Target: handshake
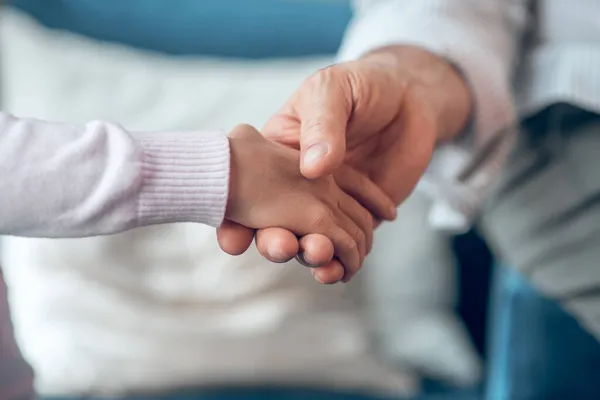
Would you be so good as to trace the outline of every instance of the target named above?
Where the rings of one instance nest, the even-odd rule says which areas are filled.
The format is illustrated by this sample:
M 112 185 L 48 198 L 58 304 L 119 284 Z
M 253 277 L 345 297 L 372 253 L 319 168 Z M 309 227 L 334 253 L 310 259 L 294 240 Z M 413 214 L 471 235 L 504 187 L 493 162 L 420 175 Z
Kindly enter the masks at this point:
M 465 129 L 473 112 L 471 93 L 462 75 L 444 58 L 417 47 L 396 45 L 374 51 L 355 61 L 334 65 L 321 70 L 305 81 L 280 110 L 259 133 L 251 127 L 241 126 L 233 131 L 230 139 L 231 157 L 230 190 L 225 219 L 217 234 L 221 249 L 232 255 L 244 253 L 255 236 L 258 249 L 270 261 L 285 262 L 300 253 L 311 267 L 316 279 L 323 283 L 347 281 L 356 273 L 371 248 L 374 227 L 381 221 L 395 219 L 395 207 L 408 197 L 426 170 L 436 144 L 453 138 Z
M 273 261 L 285 262 L 300 252 L 305 254 L 307 265 L 324 268 L 325 277 L 316 279 L 330 283 L 341 280 L 347 282 L 358 270 L 372 247 L 374 219 L 391 220 L 395 218 L 395 205 L 382 190 L 364 175 L 345 165 L 337 169 L 333 174 L 314 179 L 305 178 L 300 171 L 300 151 L 268 140 L 251 126 L 239 125 L 229 135 L 231 157 L 229 192 L 225 215 L 226 221 L 221 231 L 234 223 L 244 227 L 264 230 L 260 233 L 267 236 L 266 246 L 258 246 L 263 255 Z M 243 250 L 232 249 L 219 233 L 220 244 L 227 253 L 240 254 Z M 279 247 L 286 245 L 292 249 L 282 251 Z M 317 268 L 314 273 L 319 274 Z

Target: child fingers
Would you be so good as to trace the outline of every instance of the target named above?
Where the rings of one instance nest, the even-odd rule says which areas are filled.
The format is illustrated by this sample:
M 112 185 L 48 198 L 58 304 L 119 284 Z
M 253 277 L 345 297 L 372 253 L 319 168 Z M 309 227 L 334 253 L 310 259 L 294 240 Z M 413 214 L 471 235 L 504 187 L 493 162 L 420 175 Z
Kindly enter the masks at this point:
M 302 264 L 310 268 L 313 276 L 317 281 L 323 284 L 335 284 L 343 279 L 345 272 L 344 268 L 340 261 L 334 258 L 334 246 L 332 242 L 327 236 L 320 234 L 309 234 L 299 239 L 300 249 L 297 259 Z
M 340 234 L 339 242 L 341 242 L 341 246 L 336 245 L 336 239 L 333 240 L 336 254 L 345 267 L 346 268 L 345 281 L 355 274 L 363 263 L 366 252 L 366 244 L 367 238 L 365 232 L 347 215 L 339 208 L 336 218 L 336 223 L 344 234 Z M 347 248 L 354 249 L 356 255 L 356 259 L 353 259 L 352 262 L 347 262 L 339 250 L 346 250 Z
M 349 166 L 344 165 L 335 172 L 334 177 L 336 182 L 340 188 L 359 202 L 376 217 L 385 220 L 394 220 L 396 216 L 396 206 L 386 193 L 366 175 L 356 170 Z
M 342 280 L 345 274 L 345 270 L 344 267 L 339 260 L 335 259 L 323 266 L 311 269 L 312 274 L 317 281 L 323 284 L 334 284 Z
M 353 198 L 345 193 L 341 192 L 339 198 L 338 205 L 341 211 L 343 212 L 357 225 L 364 236 L 365 246 L 363 257 L 370 253 L 373 243 L 373 218 L 369 211 L 362 206 Z
M 300 238 L 299 242 L 300 248 L 299 254 L 300 254 L 305 264 L 310 267 L 313 268 L 326 265 L 331 262 L 334 256 L 334 246 L 331 240 L 327 236 L 320 234 L 310 234 Z
M 271 261 L 277 263 L 284 263 L 289 261 L 297 255 L 299 250 L 299 244 L 296 235 L 290 231 L 282 228 L 272 227 L 273 228 L 259 229 L 256 234 L 256 245 L 259 252 L 262 256 Z
M 255 233 L 254 229 L 248 228 L 229 220 L 224 220 L 221 226 L 217 230 L 217 241 L 222 250 L 227 253 L 235 256 L 240 255 L 247 251 L 252 242 Z
M 320 234 L 329 238 L 333 244 L 335 256 L 339 259 L 346 269 L 353 271 L 359 268 L 362 262 L 361 254 L 359 248 L 360 236 L 362 232 L 357 234 L 360 230 L 353 221 L 342 212 L 337 205 L 332 205 L 325 202 L 317 201 L 309 196 L 303 201 L 299 201 L 299 204 L 305 204 L 302 213 L 288 213 L 289 220 L 287 222 L 287 226 L 294 226 L 299 228 L 294 231 L 298 236 L 313 234 Z
M 335 254 L 347 270 L 353 271 L 359 268 L 362 261 L 357 240 L 347 232 L 355 232 L 359 230 L 355 223 L 340 210 L 338 209 L 333 210 L 322 203 L 311 210 L 299 221 L 304 227 L 301 232 L 295 232 L 301 235 L 313 233 L 319 233 L 326 236 L 332 241 Z

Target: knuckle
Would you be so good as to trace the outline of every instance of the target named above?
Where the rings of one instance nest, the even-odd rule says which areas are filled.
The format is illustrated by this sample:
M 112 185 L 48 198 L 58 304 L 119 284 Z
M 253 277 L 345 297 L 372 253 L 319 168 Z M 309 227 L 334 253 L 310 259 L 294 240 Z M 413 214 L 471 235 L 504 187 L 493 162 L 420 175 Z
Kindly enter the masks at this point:
M 321 69 L 316 72 L 307 79 L 307 83 L 310 85 L 314 85 L 319 86 L 323 84 L 328 82 L 336 75 L 337 69 L 335 65 L 331 66 L 328 66 Z
M 352 251 L 358 251 L 358 245 L 355 239 L 354 238 L 349 236 L 349 237 L 346 238 L 342 244 L 343 246 Z
M 345 89 L 349 89 L 349 75 L 347 70 L 341 64 L 336 64 L 321 69 L 316 72 L 305 80 L 304 86 L 305 90 L 311 92 L 315 91 L 320 93 L 324 88 Z
M 311 227 L 316 231 L 323 231 L 331 225 L 333 219 L 330 211 L 325 206 L 321 205 L 314 208 L 311 214 Z
M 372 214 L 368 210 L 364 209 L 362 211 L 362 217 L 367 227 L 372 228 L 374 223 L 374 219 Z
M 364 244 L 366 241 L 366 236 L 365 232 L 358 227 L 354 228 L 355 232 L 354 231 L 354 236 L 359 244 Z

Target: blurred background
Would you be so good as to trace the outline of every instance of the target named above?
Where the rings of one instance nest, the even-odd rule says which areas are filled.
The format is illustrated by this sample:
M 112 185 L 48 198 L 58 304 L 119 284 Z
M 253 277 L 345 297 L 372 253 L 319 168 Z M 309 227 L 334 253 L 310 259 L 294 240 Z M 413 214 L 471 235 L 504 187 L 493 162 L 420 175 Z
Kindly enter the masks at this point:
M 511 386 L 525 385 L 534 393 L 557 376 L 594 386 L 577 368 L 557 369 L 593 342 L 566 313 L 534 291 L 516 272 L 493 258 L 476 231 L 454 238 L 428 230 L 425 222 L 426 200 L 415 196 L 399 209 L 399 223 L 385 225 L 377 232 L 375 252 L 351 286 L 319 287 L 304 268 L 291 262 L 283 266 L 267 264 L 255 251 L 236 259 L 220 254 L 212 229 L 186 225 L 155 227 L 103 238 L 57 241 L 3 238 L 1 256 L 18 344 L 36 375 L 36 386 L 41 398 L 76 398 L 247 399 L 484 399 L 510 399 Z M 11 0 L 0 19 L 2 109 L 20 116 L 74 122 L 105 118 L 135 130 L 228 130 L 242 122 L 260 127 L 310 74 L 332 63 L 353 12 L 347 0 Z M 564 340 L 579 342 L 578 350 L 561 350 Z

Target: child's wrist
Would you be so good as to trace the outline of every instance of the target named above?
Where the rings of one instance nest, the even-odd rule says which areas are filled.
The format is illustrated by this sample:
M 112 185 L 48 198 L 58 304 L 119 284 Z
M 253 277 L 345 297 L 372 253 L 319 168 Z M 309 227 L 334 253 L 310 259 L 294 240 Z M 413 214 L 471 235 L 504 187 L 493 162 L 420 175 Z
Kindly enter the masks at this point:
M 239 211 L 241 199 L 240 200 L 241 185 L 240 170 L 242 161 L 239 155 L 242 150 L 240 144 L 237 139 L 229 137 L 228 139 L 229 143 L 229 152 L 230 150 L 228 177 L 228 189 L 225 210 L 224 214 L 225 218 L 235 220 Z

